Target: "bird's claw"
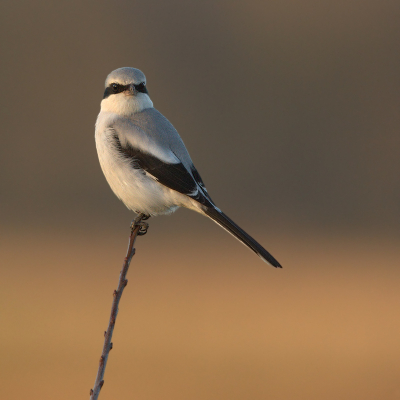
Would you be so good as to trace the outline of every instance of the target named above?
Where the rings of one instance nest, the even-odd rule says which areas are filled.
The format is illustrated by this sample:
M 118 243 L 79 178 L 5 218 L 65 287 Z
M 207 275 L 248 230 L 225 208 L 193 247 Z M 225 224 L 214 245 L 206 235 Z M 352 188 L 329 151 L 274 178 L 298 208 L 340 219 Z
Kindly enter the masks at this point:
M 143 222 L 138 223 L 137 226 L 139 225 L 140 227 L 138 232 L 138 236 L 142 236 L 146 234 L 148 230 L 149 224 L 145 222 L 141 221 Z
M 141 220 L 143 221 L 149 219 L 151 215 L 139 212 L 140 211 L 134 211 L 137 215 L 136 219 L 134 220 Z
M 150 218 L 150 215 L 139 213 L 139 215 L 132 221 L 131 226 L 131 231 L 133 232 L 134 228 L 135 230 L 139 225 L 138 236 L 142 236 L 146 234 L 149 226 L 150 225 L 146 222 L 143 221 L 146 220 Z

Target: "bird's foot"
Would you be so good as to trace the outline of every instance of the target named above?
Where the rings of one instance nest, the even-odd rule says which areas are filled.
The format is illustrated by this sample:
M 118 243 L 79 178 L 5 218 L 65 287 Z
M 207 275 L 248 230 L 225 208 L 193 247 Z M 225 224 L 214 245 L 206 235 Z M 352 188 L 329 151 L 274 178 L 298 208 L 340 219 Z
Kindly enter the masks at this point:
M 142 214 L 143 213 L 138 213 L 138 216 L 132 221 L 131 226 L 131 231 L 133 231 L 137 227 L 139 226 L 138 236 L 142 236 L 146 234 L 149 227 L 149 223 L 143 221 L 146 220 L 150 218 L 150 215 Z
M 143 221 L 139 223 L 140 227 L 138 232 L 138 236 L 142 236 L 146 234 L 148 230 L 149 226 L 149 224 Z
M 140 211 L 136 211 L 134 212 L 138 215 L 137 218 L 138 220 L 139 216 L 142 221 L 149 219 L 151 215 L 139 212 Z

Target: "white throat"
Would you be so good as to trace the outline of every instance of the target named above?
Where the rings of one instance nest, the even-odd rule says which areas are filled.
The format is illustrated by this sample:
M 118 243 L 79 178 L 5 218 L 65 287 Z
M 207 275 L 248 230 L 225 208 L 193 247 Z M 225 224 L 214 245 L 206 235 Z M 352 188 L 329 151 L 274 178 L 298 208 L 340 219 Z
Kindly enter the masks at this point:
M 120 115 L 128 116 L 142 111 L 145 109 L 153 107 L 153 103 L 148 95 L 144 93 L 139 93 L 135 96 L 125 95 L 124 93 L 120 93 L 115 95 L 111 95 L 105 99 L 101 100 L 101 111 L 114 113 Z

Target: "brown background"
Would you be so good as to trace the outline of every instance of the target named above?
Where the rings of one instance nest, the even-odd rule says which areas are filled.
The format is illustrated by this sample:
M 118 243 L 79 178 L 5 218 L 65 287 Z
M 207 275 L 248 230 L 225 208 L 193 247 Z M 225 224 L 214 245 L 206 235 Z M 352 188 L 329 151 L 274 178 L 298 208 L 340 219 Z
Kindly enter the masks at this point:
M 400 292 L 399 248 L 400 200 L 400 95 L 400 8 L 397 1 L 205 1 L 131 2 L 85 1 L 35 2 L 2 0 L 0 7 L 1 50 L 0 243 L 0 399 L 87 398 L 94 380 L 111 301 L 125 249 L 131 213 L 112 195 L 98 165 L 93 135 L 106 75 L 115 68 L 132 65 L 145 71 L 153 103 L 179 130 L 214 200 L 229 215 L 264 244 L 284 266 L 279 272 L 265 265 L 213 223 L 186 210 L 152 220 L 148 236 L 140 239 L 121 308 L 101 398 L 174 399 L 400 399 Z

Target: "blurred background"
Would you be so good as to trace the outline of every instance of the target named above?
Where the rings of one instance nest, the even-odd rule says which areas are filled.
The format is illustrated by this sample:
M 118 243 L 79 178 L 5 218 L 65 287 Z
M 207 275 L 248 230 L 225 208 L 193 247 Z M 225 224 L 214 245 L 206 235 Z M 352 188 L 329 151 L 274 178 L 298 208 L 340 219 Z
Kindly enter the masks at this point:
M 101 399 L 312 399 L 400 399 L 400 246 L 400 156 L 400 52 L 399 3 L 391 0 L 223 1 L 48 1 L 3 0 L 0 5 L 1 52 L 0 241 L 0 399 L 88 398 L 96 373 L 112 299 L 127 244 L 131 214 L 109 189 L 99 165 L 94 142 L 94 127 L 108 72 L 129 65 L 145 71 L 153 104 L 173 123 L 182 136 L 196 166 L 218 206 L 259 241 L 283 264 L 283 270 L 273 270 L 208 219 L 184 209 L 169 217 L 152 218 L 148 235 L 139 239 L 121 303 Z

